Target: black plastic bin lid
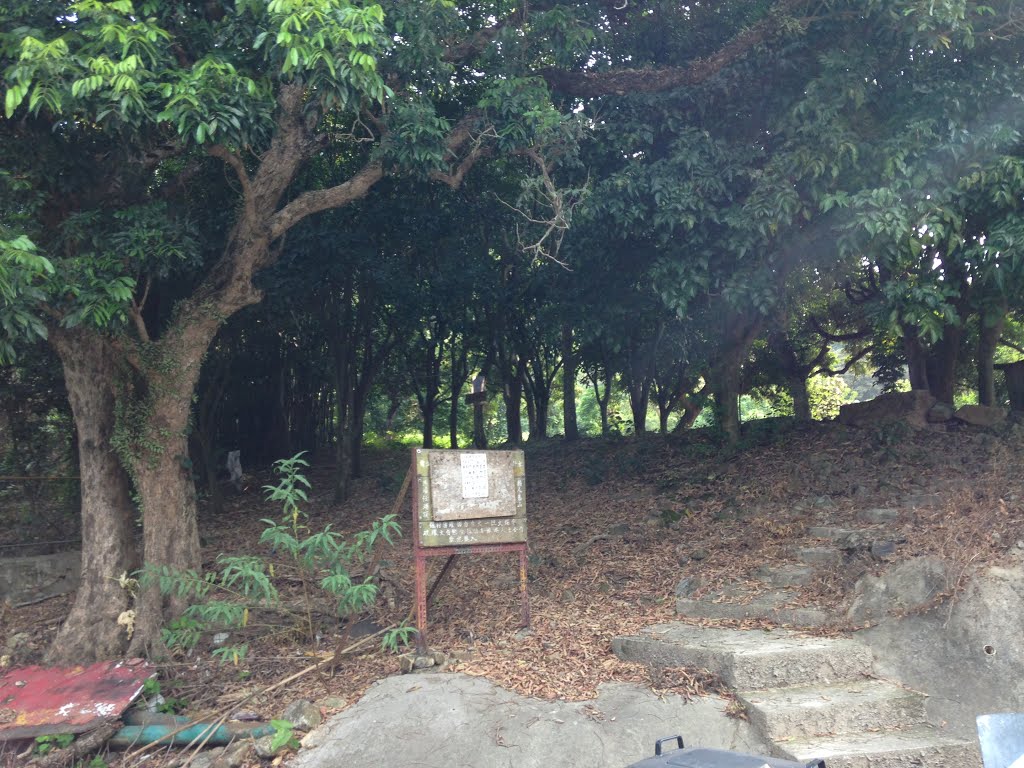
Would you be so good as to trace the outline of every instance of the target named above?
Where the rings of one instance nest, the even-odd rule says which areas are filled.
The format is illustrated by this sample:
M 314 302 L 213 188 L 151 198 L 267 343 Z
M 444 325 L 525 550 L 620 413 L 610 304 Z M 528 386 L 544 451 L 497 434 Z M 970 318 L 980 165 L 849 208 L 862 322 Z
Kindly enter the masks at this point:
M 791 761 L 707 748 L 686 748 L 669 751 L 661 755 L 649 758 L 633 764 L 627 768 L 825 768 L 824 761 L 813 761 L 809 763 Z

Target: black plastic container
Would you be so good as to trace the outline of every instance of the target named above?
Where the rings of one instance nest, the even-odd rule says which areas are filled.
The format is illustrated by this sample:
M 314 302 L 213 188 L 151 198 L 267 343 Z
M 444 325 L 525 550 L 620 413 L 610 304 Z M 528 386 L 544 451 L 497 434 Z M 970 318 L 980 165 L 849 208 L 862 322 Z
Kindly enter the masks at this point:
M 682 737 L 676 736 L 656 741 L 655 756 L 632 764 L 626 768 L 826 768 L 824 760 L 814 760 L 805 763 L 708 748 L 685 748 Z M 667 742 L 676 742 L 676 748 L 666 751 L 662 747 Z

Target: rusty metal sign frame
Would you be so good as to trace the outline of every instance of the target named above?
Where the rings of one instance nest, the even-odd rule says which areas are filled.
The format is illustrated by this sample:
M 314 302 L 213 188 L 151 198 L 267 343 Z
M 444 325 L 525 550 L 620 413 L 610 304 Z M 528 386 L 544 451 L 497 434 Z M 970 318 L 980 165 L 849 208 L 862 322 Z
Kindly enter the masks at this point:
M 480 518 L 506 521 L 513 519 L 522 520 L 522 527 L 508 526 L 507 534 L 522 540 L 437 546 L 423 543 L 420 528 L 432 521 L 430 455 L 440 449 L 412 449 L 412 470 L 414 474 L 412 508 L 413 542 L 415 567 L 417 646 L 421 652 L 427 649 L 426 631 L 429 603 L 447 575 L 458 556 L 507 553 L 516 552 L 519 556 L 519 587 L 521 602 L 521 627 L 530 626 L 530 613 L 527 583 L 527 540 L 525 522 L 525 465 L 522 451 L 503 452 L 474 450 L 448 451 L 443 453 L 486 454 L 511 454 L 515 486 L 515 513 L 513 518 L 503 515 L 499 518 Z M 427 591 L 427 560 L 432 557 L 448 557 L 435 583 Z

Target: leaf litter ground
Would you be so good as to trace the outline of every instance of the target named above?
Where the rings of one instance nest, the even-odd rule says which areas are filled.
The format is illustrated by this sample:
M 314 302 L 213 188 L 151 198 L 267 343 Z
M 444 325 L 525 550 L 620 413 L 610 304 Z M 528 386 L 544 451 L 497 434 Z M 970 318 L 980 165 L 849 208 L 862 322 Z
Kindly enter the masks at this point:
M 699 577 L 698 597 L 726 583 L 743 583 L 753 595 L 764 585 L 754 577 L 758 567 L 792 562 L 795 547 L 821 544 L 807 532 L 815 524 L 857 528 L 864 509 L 896 508 L 901 514 L 884 532 L 898 547 L 886 560 L 931 553 L 947 559 L 956 575 L 938 601 L 956 593 L 973 569 L 1024 549 L 1024 428 L 1015 425 L 999 433 L 970 429 L 946 432 L 915 432 L 894 427 L 857 431 L 832 424 L 797 426 L 783 422 L 756 423 L 740 448 L 726 448 L 702 433 L 584 440 L 570 446 L 558 438 L 526 448 L 532 631 L 520 632 L 517 557 L 510 554 L 460 557 L 430 609 L 429 644 L 449 657 L 446 669 L 483 677 L 511 690 L 538 698 L 576 700 L 592 699 L 602 681 L 629 681 L 687 697 L 722 691 L 718 682 L 700 670 L 652 669 L 618 660 L 611 652 L 611 639 L 674 618 L 675 588 L 683 576 Z M 380 650 L 378 637 L 364 637 L 360 649 L 268 693 L 262 691 L 330 656 L 342 631 L 326 596 L 314 603 L 312 639 L 298 583 L 279 560 L 282 605 L 254 612 L 247 629 L 233 632 L 229 642 L 248 642 L 248 657 L 235 666 L 211 659 L 209 636 L 189 655 L 176 658 L 161 666 L 162 695 L 185 702 L 187 714 L 197 720 L 234 710 L 271 719 L 297 698 L 318 701 L 329 713 L 354 702 L 373 681 L 400 672 L 397 656 Z M 329 523 L 343 531 L 360 530 L 392 508 L 411 459 L 408 448 L 367 450 L 365 476 L 357 482 L 355 496 L 342 506 L 331 502 L 331 468 L 314 466 L 310 474 L 315 489 L 306 510 L 313 531 Z M 249 489 L 231 499 L 221 517 L 201 519 L 205 564 L 211 568 L 219 553 L 272 555 L 259 543 L 261 519 L 279 515 L 259 490 L 271 477 L 252 478 Z M 411 541 L 407 534 L 383 554 L 379 601 L 351 632 L 353 639 L 404 620 L 414 601 Z M 22 636 L 12 661 L 21 664 L 37 661 L 70 605 L 67 597 L 3 613 L 3 634 Z M 815 581 L 799 589 L 795 603 L 841 609 L 858 577 L 886 566 L 883 560 L 853 557 L 819 572 Z M 409 501 L 399 513 L 404 533 L 409 534 Z

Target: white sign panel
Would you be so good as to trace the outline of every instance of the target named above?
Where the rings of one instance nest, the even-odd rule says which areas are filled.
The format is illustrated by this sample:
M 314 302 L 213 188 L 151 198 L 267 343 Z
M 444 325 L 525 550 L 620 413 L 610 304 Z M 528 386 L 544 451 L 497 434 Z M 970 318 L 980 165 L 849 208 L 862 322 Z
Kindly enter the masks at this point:
M 463 498 L 485 498 L 489 496 L 487 463 L 487 456 L 483 453 L 460 453 L 461 465 L 462 493 Z

